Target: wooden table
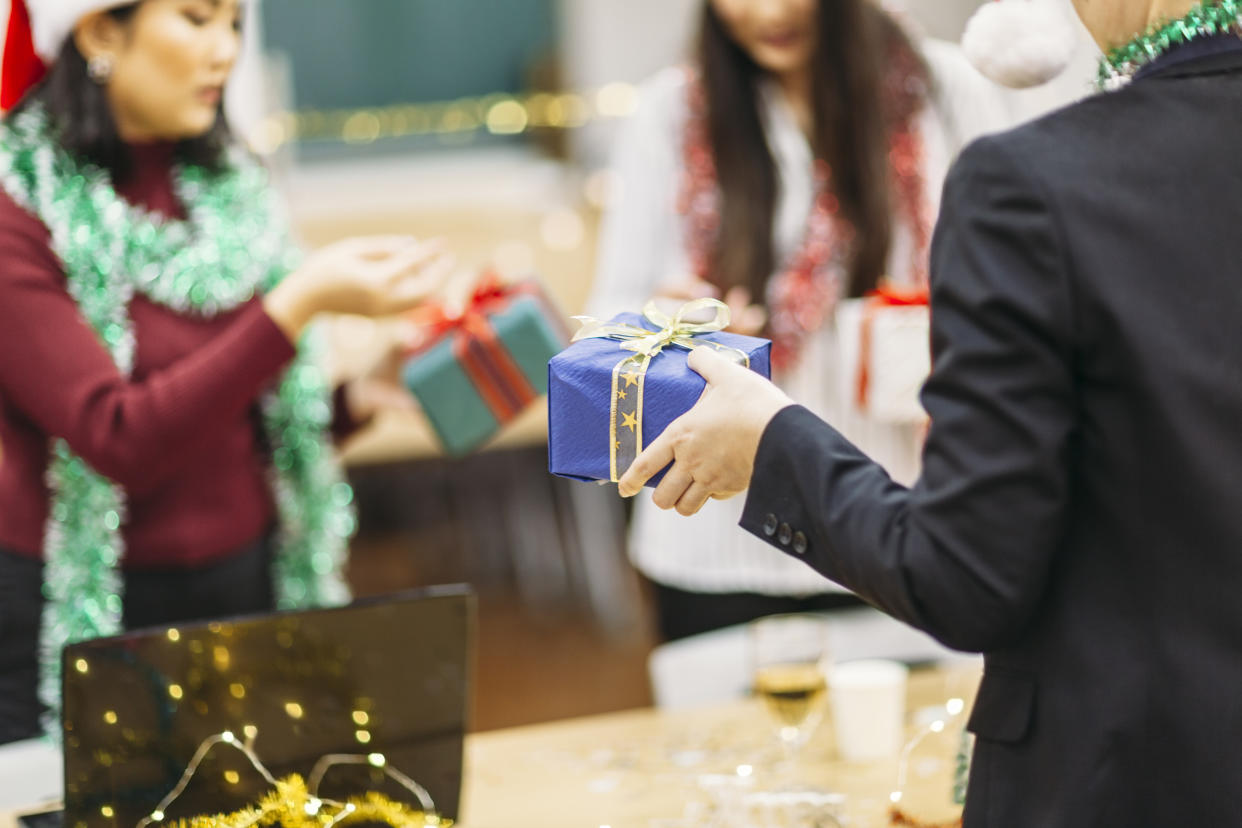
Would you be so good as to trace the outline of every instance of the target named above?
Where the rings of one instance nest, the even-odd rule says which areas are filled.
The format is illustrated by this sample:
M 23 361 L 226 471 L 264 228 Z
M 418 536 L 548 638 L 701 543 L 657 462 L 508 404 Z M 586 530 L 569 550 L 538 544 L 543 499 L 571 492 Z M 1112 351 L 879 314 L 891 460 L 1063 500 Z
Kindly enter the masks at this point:
M 898 774 L 898 761 L 848 765 L 834 757 L 831 721 L 825 720 L 790 769 L 782 768 L 770 720 L 758 701 L 748 700 L 719 707 L 671 712 L 643 710 L 481 734 L 469 738 L 462 828 L 687 828 L 705 825 L 756 825 L 756 821 L 711 822 L 720 802 L 748 798 L 754 803 L 771 797 L 753 796 L 757 791 L 783 788 L 835 791 L 846 795 L 842 807 L 851 828 L 885 825 Z M 943 733 L 929 733 L 911 753 L 903 805 L 924 820 L 946 820 L 961 812 L 949 801 L 964 711 L 947 723 Z M 979 679 L 977 666 L 912 672 L 908 693 L 911 737 L 927 729 L 914 723 L 919 711 L 958 697 L 968 712 Z
M 898 787 L 898 761 L 847 764 L 834 757 L 831 721 L 825 720 L 791 766 L 778 752 L 771 721 L 758 701 L 748 700 L 716 707 L 674 711 L 640 710 L 477 734 L 468 737 L 461 828 L 681 828 L 708 826 L 723 828 L 762 825 L 755 815 L 774 797 L 757 793 L 786 789 L 788 798 L 810 790 L 843 793 L 841 808 L 851 828 L 885 827 L 892 792 Z M 959 813 L 949 800 L 963 712 L 949 720 L 942 733 L 930 732 L 931 708 L 957 697 L 968 711 L 979 679 L 976 665 L 912 672 L 908 691 L 909 735 L 927 734 L 910 754 L 903 806 L 926 820 L 946 820 Z M 0 813 L 0 828 L 14 828 L 13 815 Z M 744 817 L 739 822 L 715 821 L 723 812 Z

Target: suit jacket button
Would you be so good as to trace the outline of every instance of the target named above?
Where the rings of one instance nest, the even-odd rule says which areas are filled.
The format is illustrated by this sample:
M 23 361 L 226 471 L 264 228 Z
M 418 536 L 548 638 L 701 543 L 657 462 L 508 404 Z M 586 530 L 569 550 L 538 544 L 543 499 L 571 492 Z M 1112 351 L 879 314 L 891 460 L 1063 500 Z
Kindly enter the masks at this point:
M 792 547 L 794 552 L 799 555 L 805 555 L 808 549 L 808 540 L 806 536 L 803 532 L 799 531 L 794 533 L 792 540 Z
M 765 519 L 762 529 L 765 536 L 771 538 L 776 534 L 779 522 L 777 516 L 774 514 L 768 514 Z
M 779 527 L 777 539 L 782 546 L 788 546 L 791 541 L 793 533 L 789 523 L 782 523 Z

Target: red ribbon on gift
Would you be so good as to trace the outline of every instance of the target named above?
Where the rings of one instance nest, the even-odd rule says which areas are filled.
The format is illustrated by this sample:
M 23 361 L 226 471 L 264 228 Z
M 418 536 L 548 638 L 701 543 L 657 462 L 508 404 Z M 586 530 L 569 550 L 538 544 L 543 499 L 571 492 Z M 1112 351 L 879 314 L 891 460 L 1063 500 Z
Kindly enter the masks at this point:
M 481 277 L 465 307 L 460 311 L 450 311 L 442 304 L 429 305 L 413 311 L 408 317 L 424 331 L 423 343 L 411 351 L 410 357 L 426 350 L 447 335 L 453 334 L 453 354 L 498 422 L 503 425 L 511 421 L 539 396 L 490 323 L 488 316 L 503 312 L 514 299 L 526 295 L 540 296 L 538 285 L 534 281 L 506 284 L 495 273 L 487 272 Z
M 870 380 L 870 368 L 872 344 L 872 328 L 875 317 L 880 310 L 891 307 L 929 306 L 930 302 L 929 292 L 926 286 L 903 288 L 882 284 L 864 295 L 864 302 L 860 326 L 859 364 L 857 374 L 856 402 L 859 408 L 865 411 L 867 406 Z

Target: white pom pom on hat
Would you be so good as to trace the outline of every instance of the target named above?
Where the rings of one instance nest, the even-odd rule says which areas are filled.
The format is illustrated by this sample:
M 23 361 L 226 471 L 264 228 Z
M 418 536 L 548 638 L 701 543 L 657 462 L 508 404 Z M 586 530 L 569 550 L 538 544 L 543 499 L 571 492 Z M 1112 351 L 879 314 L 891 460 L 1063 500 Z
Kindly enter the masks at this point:
M 1076 35 L 1064 11 L 1058 7 L 1058 0 L 990 0 L 979 9 L 968 23 L 962 39 L 962 48 L 969 61 L 986 77 L 1004 86 L 1015 88 L 1027 88 L 1047 83 L 1065 71 L 1073 56 L 1077 43 Z

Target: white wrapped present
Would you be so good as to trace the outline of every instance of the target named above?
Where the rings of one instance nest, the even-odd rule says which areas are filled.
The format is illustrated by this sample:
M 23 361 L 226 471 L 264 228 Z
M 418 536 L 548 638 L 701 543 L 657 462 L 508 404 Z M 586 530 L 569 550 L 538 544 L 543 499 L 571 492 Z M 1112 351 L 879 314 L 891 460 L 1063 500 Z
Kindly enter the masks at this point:
M 922 423 L 927 416 L 918 399 L 919 392 L 930 371 L 930 346 L 929 309 L 926 291 L 882 288 L 864 297 L 840 302 L 835 313 L 841 363 L 841 394 L 866 416 L 877 421 L 892 423 Z

